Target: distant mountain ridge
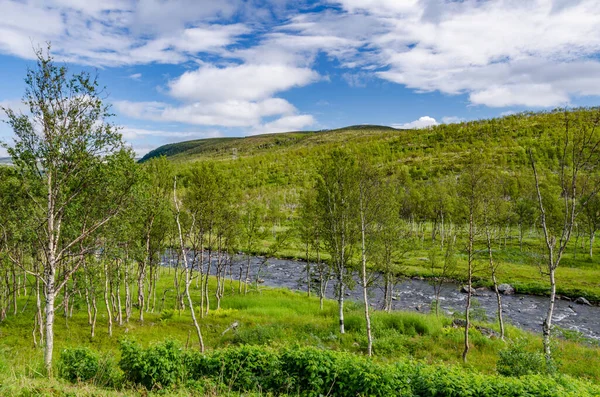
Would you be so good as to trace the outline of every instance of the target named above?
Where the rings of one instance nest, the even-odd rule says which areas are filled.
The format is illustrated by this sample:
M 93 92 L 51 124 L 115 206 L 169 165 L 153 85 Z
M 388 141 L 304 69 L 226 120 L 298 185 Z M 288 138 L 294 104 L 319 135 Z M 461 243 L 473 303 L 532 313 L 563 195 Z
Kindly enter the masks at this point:
M 177 160 L 187 160 L 206 155 L 229 155 L 236 156 L 237 154 L 260 151 L 275 147 L 281 147 L 297 145 L 312 138 L 325 138 L 332 134 L 350 134 L 359 132 L 363 134 L 392 132 L 397 133 L 403 131 L 389 126 L 373 125 L 354 125 L 346 127 L 326 130 L 308 131 L 297 131 L 255 135 L 243 137 L 232 137 L 212 138 L 193 140 L 163 145 L 151 151 L 141 158 L 140 163 L 155 157 L 165 156 Z

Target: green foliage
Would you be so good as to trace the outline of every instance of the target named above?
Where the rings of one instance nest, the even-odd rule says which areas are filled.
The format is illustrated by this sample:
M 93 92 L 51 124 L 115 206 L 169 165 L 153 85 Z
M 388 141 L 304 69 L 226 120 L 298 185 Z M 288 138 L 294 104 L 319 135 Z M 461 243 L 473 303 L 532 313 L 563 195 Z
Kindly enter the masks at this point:
M 246 328 L 236 331 L 235 335 L 233 339 L 233 343 L 241 345 L 247 344 L 252 345 L 265 345 L 279 339 L 283 336 L 283 331 L 280 325 L 271 324 L 273 325 L 260 325 L 250 328 Z
M 382 337 L 391 331 L 395 331 L 396 333 L 410 336 L 414 336 L 418 335 L 423 336 L 425 335 L 432 336 L 440 333 L 443 326 L 443 319 L 430 315 L 424 315 L 416 313 L 403 313 L 400 315 L 396 313 L 374 312 L 372 318 L 372 325 L 373 331 L 376 337 Z
M 125 378 L 133 383 L 142 385 L 149 389 L 159 388 L 160 389 L 169 387 L 175 385 L 182 379 L 183 371 L 183 356 L 181 347 L 174 340 L 167 340 L 144 349 L 137 343 L 130 340 L 123 340 L 120 342 L 121 358 L 119 365 L 125 374 Z
M 499 374 L 506 376 L 519 376 L 544 373 L 546 370 L 544 355 L 539 352 L 533 352 L 526 350 L 527 345 L 527 341 L 520 339 L 510 343 L 508 347 L 498 353 L 499 357 L 497 364 L 497 370 Z
M 597 394 L 600 390 L 597 386 L 565 377 L 553 377 L 531 374 L 516 378 L 480 374 L 456 366 L 425 365 L 409 361 L 402 361 L 394 365 L 380 363 L 363 356 L 295 345 L 277 351 L 267 347 L 243 346 L 218 350 L 205 354 L 195 351 L 185 351 L 179 358 L 186 384 L 196 390 L 212 389 L 280 395 L 318 396 L 323 395 L 348 396 L 366 395 L 373 396 L 497 396 L 585 396 Z M 128 368 L 123 368 L 127 377 L 132 378 Z
M 85 347 L 75 347 L 77 348 L 65 349 L 61 352 L 58 364 L 58 373 L 60 377 L 71 382 L 83 382 L 91 380 L 97 373 L 99 369 L 99 359 L 97 354 L 90 349 Z

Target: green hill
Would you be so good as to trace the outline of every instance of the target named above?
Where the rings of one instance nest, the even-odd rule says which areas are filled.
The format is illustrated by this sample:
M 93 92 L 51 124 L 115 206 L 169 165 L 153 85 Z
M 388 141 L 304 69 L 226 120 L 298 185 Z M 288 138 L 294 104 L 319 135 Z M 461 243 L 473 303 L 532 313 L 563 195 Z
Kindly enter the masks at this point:
M 177 161 L 193 160 L 205 157 L 223 157 L 255 154 L 274 149 L 308 146 L 316 144 L 349 139 L 358 134 L 372 134 L 401 133 L 402 131 L 391 127 L 372 125 L 357 125 L 337 129 L 316 131 L 302 131 L 255 135 L 246 137 L 218 138 L 201 139 L 164 145 L 149 152 L 139 162 L 143 162 L 155 157 L 165 156 Z

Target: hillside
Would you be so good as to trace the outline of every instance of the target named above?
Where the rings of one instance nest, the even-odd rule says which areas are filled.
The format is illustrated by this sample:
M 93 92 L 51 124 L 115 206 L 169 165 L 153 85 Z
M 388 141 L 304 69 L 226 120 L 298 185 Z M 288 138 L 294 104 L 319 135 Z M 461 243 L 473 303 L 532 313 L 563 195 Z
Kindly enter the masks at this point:
M 356 125 L 337 129 L 316 131 L 299 131 L 256 135 L 244 137 L 220 138 L 212 138 L 187 141 L 160 146 L 146 154 L 139 162 L 143 162 L 156 157 L 165 156 L 177 161 L 184 161 L 197 159 L 205 157 L 221 157 L 256 154 L 261 152 L 283 148 L 299 147 L 305 145 L 310 146 L 316 144 L 350 139 L 358 133 L 367 134 L 383 134 L 392 132 L 401 133 L 402 131 L 391 127 L 374 125 Z
M 150 152 L 142 158 L 141 162 L 163 155 L 175 163 L 184 163 L 201 160 L 218 160 L 227 162 L 232 160 L 245 159 L 251 162 L 262 160 L 263 165 L 268 164 L 271 173 L 276 169 L 286 168 L 284 179 L 290 181 L 290 177 L 299 170 L 303 173 L 321 156 L 338 147 L 347 147 L 362 153 L 374 163 L 387 168 L 389 173 L 395 173 L 402 167 L 416 179 L 430 178 L 453 171 L 460 171 L 465 156 L 475 147 L 488 152 L 496 166 L 511 170 L 528 164 L 524 149 L 542 135 L 554 135 L 563 131 L 561 111 L 527 113 L 496 118 L 453 124 L 445 124 L 418 130 L 400 130 L 389 127 L 373 125 L 347 127 L 334 130 L 280 133 L 251 136 L 243 138 L 214 138 L 182 142 L 162 146 Z M 577 109 L 570 112 L 587 117 L 593 113 L 595 109 Z M 553 147 L 545 146 L 541 149 L 552 159 Z

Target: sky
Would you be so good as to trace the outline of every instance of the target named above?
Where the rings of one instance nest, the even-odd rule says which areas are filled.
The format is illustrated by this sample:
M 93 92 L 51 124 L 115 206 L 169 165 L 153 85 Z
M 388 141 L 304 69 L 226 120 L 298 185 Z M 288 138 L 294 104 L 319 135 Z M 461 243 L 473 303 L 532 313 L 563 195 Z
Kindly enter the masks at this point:
M 320 130 L 359 124 L 377 124 L 405 128 L 422 128 L 438 124 L 501 116 L 522 111 L 600 105 L 600 0 L 243 0 L 0 0 L 0 106 L 21 109 L 26 69 L 35 65 L 34 49 L 50 41 L 55 59 L 73 71 L 97 71 L 115 115 L 113 122 L 120 126 L 124 138 L 139 156 L 165 143 L 221 136 L 239 136 L 299 130 Z M 0 126 L 0 139 L 11 144 L 12 132 L 5 123 Z

